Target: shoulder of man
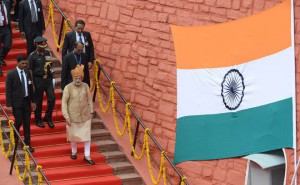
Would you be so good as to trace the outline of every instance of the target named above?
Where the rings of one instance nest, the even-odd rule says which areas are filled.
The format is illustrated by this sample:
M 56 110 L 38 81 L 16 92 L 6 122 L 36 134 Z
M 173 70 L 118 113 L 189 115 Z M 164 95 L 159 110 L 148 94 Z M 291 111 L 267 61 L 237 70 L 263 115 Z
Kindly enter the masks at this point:
M 5 4 L 5 6 L 9 6 L 7 8 L 11 9 L 11 5 L 9 0 L 3 0 Z
M 83 82 L 81 83 L 83 83 L 85 88 L 88 89 L 89 89 L 89 87 L 87 83 Z
M 28 60 L 32 59 L 33 56 L 36 55 L 36 51 L 34 51 L 30 53 L 28 57 Z
M 45 49 L 45 53 L 48 57 L 49 55 L 52 56 L 51 50 L 47 49 Z
M 19 8 L 22 4 L 23 7 L 23 5 L 25 2 L 26 1 L 22 0 L 19 2 Z
M 66 38 L 71 36 L 76 33 L 74 32 L 76 31 L 71 31 L 66 34 Z
M 7 77 L 9 77 L 10 76 L 17 71 L 16 67 L 15 69 L 13 69 L 9 71 L 8 70 Z
M 83 34 L 87 36 L 90 36 L 91 35 L 90 32 L 86 31 L 83 31 Z
M 24 69 L 25 73 L 30 75 L 30 71 L 28 69 Z
M 65 55 L 65 58 L 73 57 L 73 51 L 68 53 Z
M 73 85 L 73 83 L 70 83 L 66 85 L 64 89 L 68 89 L 69 91 L 70 92 L 71 92 L 70 89 L 72 89 Z

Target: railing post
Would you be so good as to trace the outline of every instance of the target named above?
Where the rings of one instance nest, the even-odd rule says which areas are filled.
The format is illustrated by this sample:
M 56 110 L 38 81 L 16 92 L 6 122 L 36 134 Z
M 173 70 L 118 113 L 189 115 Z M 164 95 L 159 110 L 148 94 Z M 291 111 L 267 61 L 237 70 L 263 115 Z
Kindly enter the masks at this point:
M 16 139 L 15 144 L 15 145 L 13 154 L 11 163 L 10 172 L 9 174 L 12 175 L 12 172 L 13 168 L 16 155 L 16 152 L 18 145 L 19 138 L 17 137 L 15 137 L 15 141 Z
M 96 94 L 97 89 L 97 85 L 95 84 L 94 83 L 95 86 L 93 96 L 93 102 L 95 102 Z M 98 80 L 100 76 L 100 74 L 101 68 L 99 68 L 97 75 Z M 93 65 L 99 65 L 97 63 Z M 94 81 L 95 81 L 95 80 L 94 79 Z
M 64 24 L 64 20 L 65 20 L 63 16 L 62 15 L 62 19 L 60 29 L 58 43 L 58 45 L 60 45 L 62 34 Z M 57 48 L 57 51 L 59 51 L 59 48 Z M 53 29 L 54 29 L 54 28 L 53 27 Z
M 134 149 L 135 148 L 138 135 L 139 126 L 140 124 L 138 120 L 137 121 L 135 133 L 133 144 Z M 133 155 L 133 152 L 130 154 Z M 145 132 L 145 134 L 146 134 L 146 133 Z

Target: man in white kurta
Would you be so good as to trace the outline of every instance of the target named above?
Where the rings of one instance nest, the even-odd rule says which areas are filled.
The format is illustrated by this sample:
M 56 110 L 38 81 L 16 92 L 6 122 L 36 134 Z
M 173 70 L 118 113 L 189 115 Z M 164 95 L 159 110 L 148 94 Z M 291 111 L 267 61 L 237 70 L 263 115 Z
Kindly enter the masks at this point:
M 69 84 L 64 88 L 62 102 L 62 109 L 63 115 L 66 120 L 67 124 L 66 129 L 67 127 L 67 138 L 71 143 L 72 152 L 71 157 L 73 160 L 77 159 L 76 152 L 77 154 L 77 142 L 85 142 L 84 160 L 92 165 L 96 164 L 90 158 L 91 128 L 91 123 L 93 112 L 93 104 L 88 85 L 82 81 L 84 73 L 83 72 L 83 65 L 79 66 L 79 64 L 75 69 L 71 71 L 73 79 L 73 82 Z

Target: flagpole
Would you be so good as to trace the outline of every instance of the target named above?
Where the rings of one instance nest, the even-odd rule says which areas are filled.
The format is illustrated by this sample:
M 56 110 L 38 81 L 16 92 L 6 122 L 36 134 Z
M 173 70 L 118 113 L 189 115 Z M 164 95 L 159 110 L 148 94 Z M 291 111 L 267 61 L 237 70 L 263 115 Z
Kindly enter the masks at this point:
M 297 87 L 296 80 L 296 67 L 294 67 L 295 71 L 295 89 L 294 94 L 295 92 L 294 98 L 295 96 L 294 101 L 293 103 L 296 110 L 294 112 L 293 110 L 294 126 L 293 124 L 294 148 L 294 173 L 291 185 L 293 182 L 293 181 L 295 182 L 294 185 L 297 185 L 297 173 L 299 165 L 300 158 L 298 161 L 297 158 L 297 126 L 296 111 L 297 110 L 296 103 L 296 91 Z M 292 47 L 295 48 L 295 43 L 294 36 L 295 32 L 294 25 L 294 0 L 291 0 L 291 25 Z M 294 66 L 296 66 L 296 60 L 294 63 Z M 295 52 L 294 55 L 295 57 Z

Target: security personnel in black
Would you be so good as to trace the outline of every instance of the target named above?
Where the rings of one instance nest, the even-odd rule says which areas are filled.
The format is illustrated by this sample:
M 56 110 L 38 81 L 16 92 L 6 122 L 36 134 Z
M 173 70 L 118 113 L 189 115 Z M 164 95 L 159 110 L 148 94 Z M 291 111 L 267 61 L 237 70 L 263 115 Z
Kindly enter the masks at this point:
M 47 109 L 43 121 L 47 123 L 50 128 L 54 127 L 52 120 L 52 114 L 55 103 L 55 96 L 53 84 L 53 75 L 52 64 L 50 60 L 51 56 L 50 51 L 45 49 L 47 46 L 47 39 L 39 36 L 34 39 L 37 49 L 31 53 L 28 59 L 29 65 L 29 69 L 32 73 L 33 78 L 33 82 L 35 89 L 36 108 L 35 112 L 36 125 L 39 127 L 44 128 L 45 126 L 42 121 L 42 115 L 41 117 L 42 109 L 43 95 L 46 91 L 47 99 Z

